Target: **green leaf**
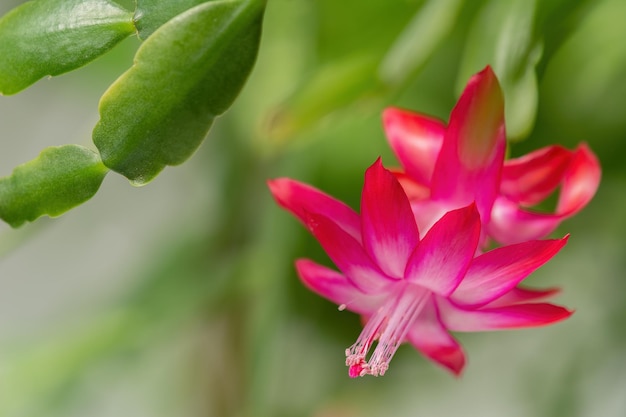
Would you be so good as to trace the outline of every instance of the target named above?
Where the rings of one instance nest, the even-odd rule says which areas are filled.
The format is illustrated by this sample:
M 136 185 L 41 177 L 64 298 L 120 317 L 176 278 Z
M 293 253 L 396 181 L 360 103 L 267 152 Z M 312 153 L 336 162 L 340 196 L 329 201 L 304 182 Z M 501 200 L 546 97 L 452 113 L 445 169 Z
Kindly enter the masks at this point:
M 27 221 L 32 221 L 43 215 L 55 217 L 88 200 L 95 194 L 107 173 L 106 169 L 95 152 L 77 145 L 63 145 L 65 146 L 47 148 L 35 159 L 16 167 L 11 175 L 0 179 L 0 217 L 13 227 L 18 227 Z
M 140 39 L 145 39 L 161 26 L 172 18 L 193 7 L 208 1 L 206 0 L 180 0 L 174 1 L 152 0 L 137 0 L 137 8 L 135 12 L 135 22 Z
M 111 49 L 115 45 L 135 31 L 132 19 L 132 13 L 107 0 L 41 0 L 28 2 L 14 9 L 0 19 L 0 94 L 15 94 L 45 76 L 62 74 L 82 66 Z
M 457 91 L 460 93 L 470 76 L 484 68 L 487 64 L 491 64 L 503 88 L 505 99 L 505 115 L 508 138 L 514 140 L 518 140 L 528 135 L 534 124 L 538 102 L 536 67 L 542 54 L 542 43 L 533 37 L 535 13 L 535 0 L 514 0 L 508 1 L 492 0 L 487 2 L 473 23 L 467 42 L 464 57 L 461 64 L 457 81 Z
M 129 178 L 134 185 L 141 185 L 150 181 L 167 165 L 177 165 L 189 158 L 204 139 L 215 117 L 225 111 L 235 99 L 252 69 L 258 50 L 264 6 L 264 1 L 212 1 L 192 8 L 165 23 L 144 42 L 136 54 L 134 65 L 115 82 L 102 97 L 100 104 L 100 120 L 93 130 L 93 139 L 101 154 L 105 165 Z
M 380 79 L 389 84 L 398 84 L 403 82 L 420 68 L 435 51 L 439 45 L 451 32 L 457 19 L 458 13 L 464 0 L 430 0 L 418 11 L 394 43 L 384 58 L 379 69 Z

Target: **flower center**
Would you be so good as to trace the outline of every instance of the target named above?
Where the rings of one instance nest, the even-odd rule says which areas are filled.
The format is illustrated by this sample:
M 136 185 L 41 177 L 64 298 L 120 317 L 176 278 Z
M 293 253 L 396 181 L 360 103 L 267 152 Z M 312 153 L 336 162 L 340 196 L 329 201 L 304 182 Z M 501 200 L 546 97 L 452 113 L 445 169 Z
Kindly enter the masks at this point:
M 418 316 L 429 298 L 431 292 L 418 286 L 407 283 L 398 283 L 398 289 L 393 291 L 383 305 L 370 317 L 355 344 L 346 350 L 346 364 L 349 368 L 349 375 L 353 378 L 369 374 L 375 376 L 382 376 L 386 371 L 392 358 L 399 346 L 404 340 L 411 325 Z M 378 339 L 377 345 L 369 360 L 365 359 L 372 345 Z

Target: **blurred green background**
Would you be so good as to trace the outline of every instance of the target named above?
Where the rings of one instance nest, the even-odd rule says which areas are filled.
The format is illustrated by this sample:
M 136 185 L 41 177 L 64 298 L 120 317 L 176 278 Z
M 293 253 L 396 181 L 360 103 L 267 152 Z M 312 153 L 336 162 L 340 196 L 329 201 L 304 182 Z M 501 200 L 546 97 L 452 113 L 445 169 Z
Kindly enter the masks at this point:
M 135 189 L 121 176 L 109 174 L 95 198 L 57 219 L 44 218 L 16 230 L 0 224 L 0 416 L 257 417 L 488 416 L 623 417 L 626 413 L 626 240 L 626 170 L 622 154 L 626 149 L 626 3 L 621 0 L 489 0 L 473 1 L 451 0 L 269 0 L 258 63 L 236 104 L 218 120 L 200 150 L 185 165 L 166 169 L 153 183 Z M 546 328 L 494 333 L 458 335 L 469 356 L 468 368 L 459 380 L 428 362 L 409 346 L 401 347 L 384 378 L 348 379 L 343 350 L 354 342 L 361 329 L 358 318 L 305 290 L 295 275 L 293 260 L 302 256 L 329 263 L 317 243 L 296 221 L 274 204 L 265 186 L 265 179 L 286 175 L 314 185 L 358 208 L 363 172 L 380 154 L 388 167 L 396 164 L 384 137 L 379 115 L 387 105 L 401 106 L 446 119 L 467 79 L 487 64 L 492 64 L 505 90 L 512 157 L 555 142 L 571 148 L 585 140 L 599 156 L 604 174 L 597 196 L 581 214 L 565 222 L 554 235 L 572 234 L 564 251 L 525 282 L 536 287 L 563 287 L 557 302 L 577 311 L 568 321 Z M 16 165 L 34 158 L 46 146 L 74 143 L 90 146 L 99 96 L 130 65 L 139 41 L 133 37 L 83 69 L 40 82 L 16 96 L 0 97 L 0 176 L 8 175 Z M 2 0 L 1 14 L 22 2 Z

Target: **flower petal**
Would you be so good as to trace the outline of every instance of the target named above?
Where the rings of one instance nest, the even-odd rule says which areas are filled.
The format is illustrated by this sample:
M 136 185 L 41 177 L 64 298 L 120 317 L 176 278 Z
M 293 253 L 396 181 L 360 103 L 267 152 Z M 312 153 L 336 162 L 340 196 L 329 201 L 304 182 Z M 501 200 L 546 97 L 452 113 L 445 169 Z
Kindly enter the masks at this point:
M 429 185 L 437 156 L 440 150 L 445 132 L 445 124 L 437 119 L 409 111 L 396 108 L 386 108 L 383 113 L 383 125 L 388 140 L 391 147 L 407 174 L 420 184 Z
M 494 300 L 485 306 L 486 308 L 506 306 L 516 304 L 532 302 L 551 297 L 559 293 L 561 289 L 557 288 L 550 288 L 538 290 L 526 288 L 518 286 L 514 288 L 500 297 Z
M 305 215 L 307 229 L 315 236 L 326 252 L 336 265 L 358 289 L 367 294 L 379 293 L 386 290 L 389 284 L 397 281 L 385 275 L 370 258 L 357 240 L 356 240 L 330 219 L 322 215 L 310 213 Z
M 566 319 L 573 313 L 560 306 L 547 303 L 538 303 L 518 304 L 494 308 L 472 309 L 465 309 L 447 302 L 439 303 L 442 321 L 449 330 L 467 332 L 484 331 L 533 327 L 548 325 Z
M 398 181 L 404 190 L 410 202 L 417 201 L 428 199 L 430 195 L 430 188 L 427 186 L 416 181 L 410 176 L 406 173 L 402 171 L 392 169 L 391 171 Z
M 440 220 L 435 223 L 418 246 L 409 260 L 405 273 L 405 278 L 416 284 L 423 286 L 440 295 L 447 296 L 453 292 L 463 278 L 476 251 L 480 235 L 480 219 L 475 204 L 466 207 L 448 212 Z
M 471 78 L 451 114 L 443 144 L 436 163 L 432 180 L 432 199 L 452 200 L 459 206 L 475 201 L 484 224 L 488 223 L 492 204 L 497 195 L 506 144 L 504 121 L 504 100 L 498 81 L 490 67 L 486 68 Z
M 429 231 L 431 227 L 448 212 L 458 208 L 458 207 L 443 201 L 435 201 L 428 199 L 426 200 L 415 200 L 411 201 L 411 206 L 418 228 L 423 235 Z
M 541 238 L 551 233 L 559 224 L 563 220 L 562 216 L 553 215 L 533 212 L 519 208 L 516 203 L 504 197 L 499 197 L 494 203 L 491 215 L 491 220 L 488 226 L 488 234 L 499 243 L 506 245 Z
M 296 261 L 296 267 L 299 277 L 307 288 L 342 307 L 346 308 L 351 311 L 361 314 L 371 314 L 382 303 L 384 296 L 372 296 L 364 294 L 360 291 L 343 275 L 331 269 L 325 267 L 307 259 L 300 259 Z
M 464 278 L 451 296 L 452 301 L 461 305 L 476 307 L 484 305 L 500 297 L 511 290 L 530 274 L 553 257 L 567 243 L 568 235 L 562 239 L 537 241 L 531 241 L 497 248 L 481 255 L 473 260 Z
M 438 317 L 437 311 L 434 302 L 431 301 L 428 305 L 424 307 L 420 315 L 407 334 L 407 340 L 417 349 L 428 358 L 446 368 L 456 375 L 460 375 L 465 365 L 465 355 L 460 345 L 449 333 Z
M 583 208 L 591 199 L 594 195 L 599 185 L 601 174 L 601 169 L 597 158 L 586 144 L 581 144 L 576 150 L 565 173 L 561 192 L 557 206 L 557 214 L 564 218 L 573 215 Z
M 507 244 L 544 237 L 553 231 L 564 220 L 572 216 L 582 209 L 591 200 L 599 185 L 601 174 L 601 170 L 596 156 L 583 144 L 571 154 L 568 166 L 563 173 L 561 183 L 561 190 L 555 214 L 539 213 L 530 211 L 519 207 L 517 202 L 503 196 L 497 198 L 493 206 L 491 217 L 491 222 L 488 227 L 489 234 L 500 243 Z
M 364 248 L 385 273 L 396 278 L 402 278 L 409 257 L 419 242 L 419 235 L 409 202 L 403 189 L 392 173 L 383 168 L 380 158 L 366 171 L 361 203 L 362 239 Z
M 570 162 L 572 152 L 560 146 L 550 146 L 535 151 L 521 157 L 508 160 L 504 163 L 499 193 L 520 204 L 528 206 L 536 204 L 542 201 L 552 193 L 561 182 L 564 174 Z
M 342 202 L 334 198 L 311 186 L 286 178 L 280 178 L 267 181 L 269 188 L 277 203 L 297 217 L 302 223 L 306 223 L 306 213 L 317 213 L 325 216 L 331 219 L 336 223 L 344 230 L 356 239 L 360 241 L 360 220 L 358 214 L 348 206 Z

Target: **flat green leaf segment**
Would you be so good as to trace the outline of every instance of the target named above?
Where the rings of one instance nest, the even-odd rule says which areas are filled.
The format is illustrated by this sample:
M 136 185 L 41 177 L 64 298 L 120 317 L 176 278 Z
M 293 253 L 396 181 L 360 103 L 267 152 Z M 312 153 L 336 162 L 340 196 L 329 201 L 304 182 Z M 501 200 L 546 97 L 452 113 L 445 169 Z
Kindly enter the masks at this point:
M 0 179 L 0 217 L 13 227 L 17 227 L 28 221 L 32 221 L 43 215 L 58 216 L 89 199 L 96 193 L 108 171 L 95 152 L 77 145 L 63 145 L 65 146 L 47 148 L 35 159 L 16 167 L 11 175 Z
M 100 120 L 93 130 L 93 139 L 100 152 L 105 165 L 128 178 L 135 186 L 150 182 L 166 165 L 179 165 L 192 155 L 207 134 L 214 118 L 225 111 L 237 96 L 249 74 L 256 58 L 260 36 L 264 1 L 213 1 L 196 6 L 170 20 L 153 33 L 141 46 L 136 55 L 134 65 L 109 88 L 100 101 Z
M 155 31 L 162 25 L 177 15 L 191 8 L 207 1 L 208 0 L 180 0 L 174 1 L 152 0 L 137 0 L 137 8 L 135 12 L 135 23 L 140 39 L 145 39 Z
M 119 42 L 135 32 L 132 13 L 107 0 L 42 0 L 28 2 L 14 9 L 0 19 L 0 94 L 14 94 L 24 89 L 43 77 L 50 75 L 58 75 L 80 67 L 108 51 Z

